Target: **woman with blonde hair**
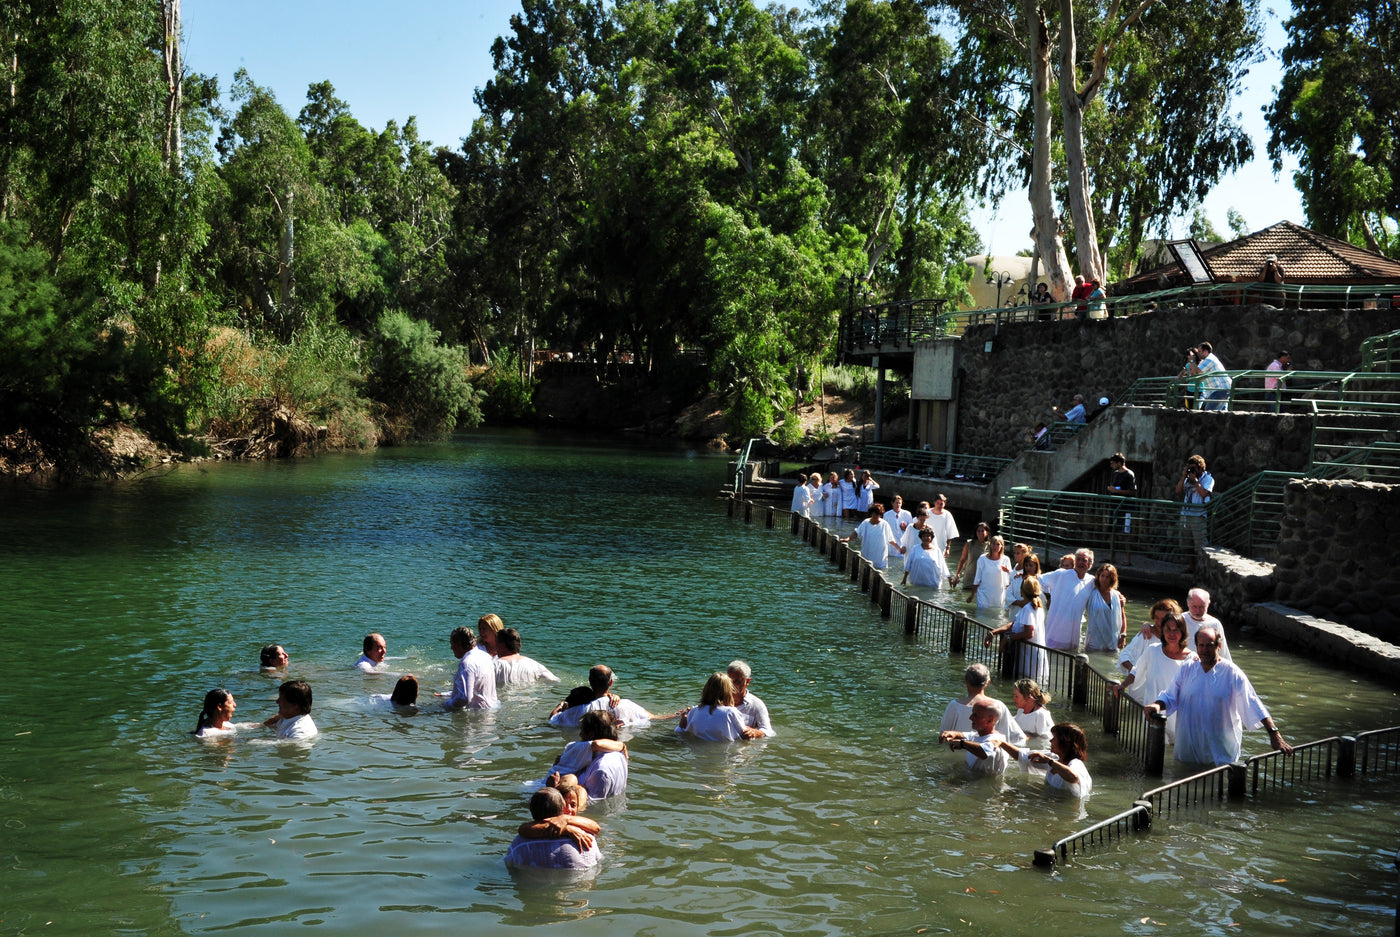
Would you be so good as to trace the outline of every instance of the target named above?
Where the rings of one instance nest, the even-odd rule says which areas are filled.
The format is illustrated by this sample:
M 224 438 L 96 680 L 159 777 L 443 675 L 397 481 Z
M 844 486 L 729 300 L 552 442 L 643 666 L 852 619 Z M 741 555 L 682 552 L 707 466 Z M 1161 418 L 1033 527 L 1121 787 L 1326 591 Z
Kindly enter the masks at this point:
M 702 740 L 719 741 L 732 741 L 744 738 L 761 738 L 764 734 L 761 730 L 748 728 L 741 713 L 734 705 L 735 691 L 733 683 L 727 673 L 715 672 L 708 678 L 703 688 L 699 705 L 682 713 L 676 731 Z

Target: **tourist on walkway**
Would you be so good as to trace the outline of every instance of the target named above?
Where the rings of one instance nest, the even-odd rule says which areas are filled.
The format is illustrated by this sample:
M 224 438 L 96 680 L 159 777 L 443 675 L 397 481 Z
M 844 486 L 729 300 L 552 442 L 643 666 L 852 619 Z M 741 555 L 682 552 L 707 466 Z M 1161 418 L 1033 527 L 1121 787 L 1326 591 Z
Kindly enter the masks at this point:
M 1205 460 L 1198 454 L 1194 454 L 1186 460 L 1181 479 L 1177 483 L 1176 492 L 1183 502 L 1180 525 L 1189 537 L 1193 550 L 1188 565 L 1189 572 L 1195 573 L 1198 559 L 1207 541 L 1207 506 L 1211 500 L 1215 483 L 1212 475 L 1207 471 Z
M 1174 752 L 1177 760 L 1218 766 L 1233 763 L 1240 758 L 1243 724 L 1253 727 L 1263 725 L 1274 750 L 1290 753 L 1292 749 L 1284 739 L 1244 673 L 1234 664 L 1218 657 L 1219 633 L 1212 627 L 1203 627 L 1196 633 L 1195 644 L 1199 659 L 1186 664 L 1178 673 L 1172 685 L 1143 709 L 1149 714 L 1178 715 Z
M 1087 629 L 1086 650 L 1114 653 L 1127 645 L 1127 630 L 1125 600 L 1118 589 L 1119 581 L 1117 569 L 1111 564 L 1106 563 L 1101 565 L 1095 575 L 1095 587 L 1086 605 Z
M 1077 394 L 1072 398 L 1073 406 L 1063 414 L 1065 418 L 1069 423 L 1084 424 L 1087 422 L 1086 410 L 1083 395 Z M 1051 409 L 1058 411 L 1057 407 Z
M 1190 376 L 1197 377 L 1199 404 L 1201 410 L 1227 410 L 1232 381 L 1219 358 L 1214 355 L 1210 342 L 1202 342 L 1194 349 L 1188 351 L 1188 362 L 1187 371 Z
M 1127 467 L 1124 453 L 1116 452 L 1109 457 L 1110 476 L 1107 493 L 1125 497 L 1137 497 L 1137 490 L 1135 473 Z M 1129 502 L 1124 501 L 1115 510 L 1113 525 L 1116 529 L 1120 523 L 1125 556 L 1124 565 L 1132 565 L 1131 542 L 1132 515 Z
M 1266 407 L 1270 412 L 1279 413 L 1281 408 L 1283 385 L 1285 379 L 1281 374 L 1291 366 L 1291 356 L 1288 350 L 1280 350 L 1274 359 L 1265 369 L 1270 372 L 1276 372 L 1279 376 L 1266 376 L 1264 381 Z
M 1085 609 L 1095 589 L 1095 578 L 1088 573 L 1093 563 L 1093 551 L 1083 548 L 1075 551 L 1073 568 L 1062 568 L 1043 575 L 1040 579 L 1041 587 L 1050 598 L 1046 619 L 1045 645 L 1050 648 L 1079 652 Z

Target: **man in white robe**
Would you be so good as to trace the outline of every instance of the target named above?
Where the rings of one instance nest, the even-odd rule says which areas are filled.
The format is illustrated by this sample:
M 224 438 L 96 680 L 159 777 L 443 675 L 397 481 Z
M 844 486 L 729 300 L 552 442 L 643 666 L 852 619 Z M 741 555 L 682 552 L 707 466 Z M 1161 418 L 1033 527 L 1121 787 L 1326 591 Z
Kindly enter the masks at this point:
M 1075 566 L 1071 569 L 1058 569 L 1042 575 L 1040 579 L 1043 590 L 1050 600 L 1045 619 L 1045 647 L 1078 652 L 1080 648 L 1085 610 L 1095 588 L 1094 578 L 1088 574 L 1094 558 L 1091 550 L 1081 549 L 1075 552 Z
M 1217 765 L 1234 763 L 1240 758 L 1243 724 L 1253 728 L 1263 724 L 1274 750 L 1290 753 L 1292 749 L 1284 739 L 1244 673 L 1234 664 L 1219 657 L 1219 634 L 1213 627 L 1202 627 L 1196 637 L 1196 648 L 1199 658 L 1181 669 L 1172 685 L 1156 701 L 1144 707 L 1145 713 L 1177 714 L 1175 757 L 1179 761 Z

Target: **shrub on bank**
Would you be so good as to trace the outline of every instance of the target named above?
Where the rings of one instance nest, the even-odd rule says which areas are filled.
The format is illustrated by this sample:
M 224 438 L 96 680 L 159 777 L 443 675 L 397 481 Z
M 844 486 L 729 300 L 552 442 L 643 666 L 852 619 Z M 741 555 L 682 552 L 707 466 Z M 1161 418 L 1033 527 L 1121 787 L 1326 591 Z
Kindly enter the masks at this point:
M 389 439 L 411 438 L 449 432 L 459 426 L 476 426 L 482 422 L 481 395 L 467 380 L 467 350 L 461 346 L 438 345 L 439 334 L 426 323 L 399 311 L 390 311 L 381 316 L 372 334 L 370 367 L 366 386 L 367 394 L 383 408 L 383 423 Z

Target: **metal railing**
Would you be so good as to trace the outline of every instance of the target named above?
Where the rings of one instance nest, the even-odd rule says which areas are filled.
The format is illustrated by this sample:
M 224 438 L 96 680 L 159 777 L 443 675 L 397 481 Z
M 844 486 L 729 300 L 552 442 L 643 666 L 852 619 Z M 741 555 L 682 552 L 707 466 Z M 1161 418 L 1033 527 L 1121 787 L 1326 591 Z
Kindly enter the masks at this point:
M 1340 736 L 1295 745 L 1289 755 L 1276 751 L 1254 756 L 1248 759 L 1249 793 L 1256 796 L 1263 790 L 1291 789 L 1307 781 L 1330 779 L 1335 773 L 1336 757 L 1341 745 Z
M 1127 839 L 1133 834 L 1143 832 L 1150 828 L 1152 816 L 1151 810 L 1145 803 L 1137 803 L 1132 808 L 1058 841 L 1048 850 L 1038 850 L 1034 859 L 1036 866 L 1052 866 L 1058 861 L 1066 861 L 1073 856 L 1096 851 L 1107 845 Z
M 849 309 L 842 315 L 839 323 L 837 348 L 841 352 L 852 352 L 859 349 L 889 346 L 912 348 L 915 342 L 941 337 L 945 334 L 942 325 L 947 301 L 943 299 L 923 299 L 892 302 Z
M 1225 409 L 1236 411 L 1395 415 L 1400 412 L 1400 373 L 1379 373 L 1368 371 L 1269 371 L 1263 368 L 1223 371 L 1232 381 Z M 1137 378 L 1119 398 L 1120 403 L 1137 406 L 1160 406 L 1189 409 L 1200 405 L 1199 386 L 1204 377 L 1196 376 L 1158 376 Z M 1281 379 L 1278 402 L 1271 400 L 1263 382 L 1268 379 Z
M 893 473 L 902 472 L 908 474 L 976 484 L 988 484 L 1012 459 L 959 453 L 872 445 L 860 449 L 858 460 L 862 468 Z
M 1363 732 L 1356 735 L 1356 761 L 1362 774 L 1389 774 L 1400 773 L 1400 727 Z
M 1226 800 L 1228 792 L 1228 774 L 1230 766 L 1222 765 L 1143 793 L 1139 799 L 1149 805 L 1154 816 L 1161 816 L 1171 813 L 1178 813 L 1192 808 L 1211 807 L 1222 803 Z
M 1069 492 L 1018 487 L 1003 495 L 999 511 L 999 530 L 1008 542 L 1022 542 L 1035 547 L 1042 557 L 1044 568 L 1053 568 L 1059 556 L 1078 547 L 1088 547 L 1108 556 L 1126 552 L 1180 565 L 1190 561 L 1195 548 L 1188 534 L 1180 530 L 1180 519 L 1183 506 L 1181 502 L 1081 492 Z
M 1400 372 L 1400 330 L 1365 339 L 1361 345 L 1363 369 L 1372 372 Z

